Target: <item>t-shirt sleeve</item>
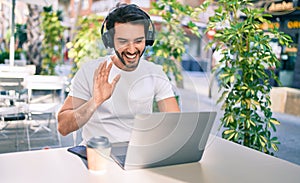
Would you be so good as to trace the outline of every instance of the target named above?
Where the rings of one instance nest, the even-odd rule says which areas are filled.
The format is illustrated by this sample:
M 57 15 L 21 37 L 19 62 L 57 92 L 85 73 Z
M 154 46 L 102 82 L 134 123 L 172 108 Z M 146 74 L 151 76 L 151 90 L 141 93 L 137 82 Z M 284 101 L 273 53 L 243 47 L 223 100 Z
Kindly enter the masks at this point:
M 80 98 L 84 100 L 89 100 L 91 97 L 90 88 L 89 84 L 90 84 L 87 77 L 88 77 L 86 72 L 84 68 L 82 68 L 78 70 L 74 77 L 71 81 L 71 86 L 69 95 L 75 97 Z
M 160 65 L 159 68 L 157 70 L 156 82 L 155 89 L 155 100 L 158 101 L 168 98 L 176 96 L 174 95 L 173 86 L 169 79 L 162 69 L 162 68 Z

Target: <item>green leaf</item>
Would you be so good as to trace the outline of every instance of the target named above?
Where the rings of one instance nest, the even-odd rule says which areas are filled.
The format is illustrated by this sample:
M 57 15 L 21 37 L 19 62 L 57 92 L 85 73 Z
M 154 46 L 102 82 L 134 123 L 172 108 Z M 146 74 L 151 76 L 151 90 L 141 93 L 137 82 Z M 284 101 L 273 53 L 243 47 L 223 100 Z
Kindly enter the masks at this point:
M 235 133 L 233 133 L 226 139 L 229 140 L 230 140 L 234 137 Z
M 256 126 L 255 122 L 250 119 L 249 121 L 250 125 L 254 126 L 255 127 Z
M 233 74 L 230 78 L 230 82 L 233 83 L 235 79 L 235 76 Z
M 218 33 L 217 32 L 214 36 L 216 38 L 220 38 L 218 37 L 224 36 L 222 34 Z
M 188 27 L 193 28 L 191 27 L 196 27 L 197 28 L 195 23 L 191 21 L 189 21 L 187 25 Z
M 273 118 L 271 120 L 270 118 L 270 122 L 274 124 L 275 125 L 280 125 L 280 122 L 277 120 Z
M 235 130 L 231 130 L 233 129 L 229 130 L 225 130 L 223 133 L 226 135 L 230 134 L 235 132 Z

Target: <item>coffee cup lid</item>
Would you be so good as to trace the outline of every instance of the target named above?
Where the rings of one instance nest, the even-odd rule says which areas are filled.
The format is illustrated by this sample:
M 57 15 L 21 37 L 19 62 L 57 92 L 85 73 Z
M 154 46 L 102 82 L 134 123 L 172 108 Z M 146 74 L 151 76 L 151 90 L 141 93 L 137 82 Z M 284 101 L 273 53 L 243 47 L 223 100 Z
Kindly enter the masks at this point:
M 103 136 L 95 136 L 97 137 L 92 137 L 87 143 L 87 147 L 96 148 L 107 148 L 111 146 L 108 138 Z

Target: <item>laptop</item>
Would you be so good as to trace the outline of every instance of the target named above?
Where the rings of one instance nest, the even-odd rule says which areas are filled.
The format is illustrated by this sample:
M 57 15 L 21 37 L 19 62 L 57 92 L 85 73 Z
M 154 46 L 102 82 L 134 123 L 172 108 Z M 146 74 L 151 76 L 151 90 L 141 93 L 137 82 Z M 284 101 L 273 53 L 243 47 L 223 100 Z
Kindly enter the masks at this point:
M 185 112 L 163 113 L 139 114 L 134 117 L 132 133 L 129 142 L 113 143 L 110 156 L 119 166 L 125 170 L 156 167 L 201 161 L 200 160 L 202 157 L 212 126 L 216 116 L 216 112 L 213 111 L 209 112 Z

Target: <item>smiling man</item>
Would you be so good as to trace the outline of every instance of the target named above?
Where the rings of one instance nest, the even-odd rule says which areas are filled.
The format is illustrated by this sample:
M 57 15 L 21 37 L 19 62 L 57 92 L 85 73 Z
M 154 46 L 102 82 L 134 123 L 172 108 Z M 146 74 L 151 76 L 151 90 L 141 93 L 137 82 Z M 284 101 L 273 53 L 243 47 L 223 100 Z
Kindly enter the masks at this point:
M 58 130 L 63 136 L 82 128 L 82 132 L 83 144 L 92 137 L 97 136 L 107 136 L 111 142 L 125 141 L 129 140 L 130 134 L 132 128 L 131 119 L 127 117 L 140 113 L 151 113 L 154 99 L 158 103 L 158 107 L 161 112 L 178 112 L 179 108 L 169 79 L 163 71 L 161 66 L 147 61 L 142 58 L 146 46 L 153 46 L 155 30 L 148 14 L 135 5 L 119 4 L 108 15 L 104 21 L 101 30 L 103 42 L 106 48 L 114 48 L 115 54 L 83 64 L 74 77 L 72 81 L 71 90 L 58 114 Z

